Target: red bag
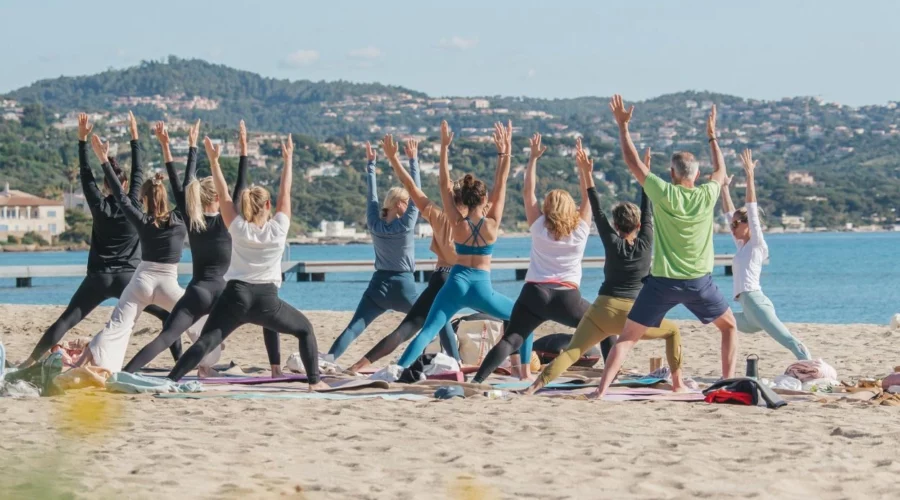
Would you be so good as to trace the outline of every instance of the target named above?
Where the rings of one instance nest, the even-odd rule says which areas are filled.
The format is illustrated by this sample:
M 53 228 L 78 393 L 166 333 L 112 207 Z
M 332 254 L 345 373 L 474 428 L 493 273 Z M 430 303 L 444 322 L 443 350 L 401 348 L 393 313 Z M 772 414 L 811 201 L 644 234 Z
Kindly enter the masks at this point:
M 752 395 L 745 392 L 737 392 L 724 389 L 720 389 L 711 392 L 706 395 L 705 400 L 708 403 L 736 404 L 743 405 L 753 405 Z

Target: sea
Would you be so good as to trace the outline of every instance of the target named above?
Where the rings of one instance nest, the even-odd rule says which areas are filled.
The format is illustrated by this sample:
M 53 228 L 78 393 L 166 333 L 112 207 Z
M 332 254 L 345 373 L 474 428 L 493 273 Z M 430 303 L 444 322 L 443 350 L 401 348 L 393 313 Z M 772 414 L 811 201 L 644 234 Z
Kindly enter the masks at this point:
M 770 250 L 770 262 L 764 269 L 761 281 L 763 290 L 775 305 L 781 319 L 786 322 L 841 324 L 862 323 L 887 324 L 893 314 L 900 312 L 900 232 L 879 233 L 822 233 L 772 234 L 765 236 Z M 335 273 L 327 275 L 325 282 L 297 282 L 293 274 L 289 274 L 281 289 L 281 297 L 302 310 L 354 311 L 372 273 Z M 16 288 L 14 278 L 2 278 L 0 282 L 0 303 L 66 305 L 82 278 L 34 278 L 31 288 Z M 290 248 L 290 259 L 304 261 L 327 260 L 370 260 L 375 258 L 371 245 L 295 245 Z M 84 251 L 66 252 L 0 253 L 0 265 L 59 265 L 86 264 L 88 253 Z M 531 239 L 526 237 L 506 237 L 497 241 L 494 255 L 498 257 L 529 257 Z M 514 270 L 496 270 L 491 273 L 495 289 L 515 300 L 524 282 L 516 281 Z M 603 280 L 603 269 L 585 269 L 581 292 L 592 302 Z M 713 272 L 714 280 L 727 298 L 731 296 L 732 278 L 724 275 L 724 268 L 718 267 Z M 716 254 L 730 254 L 736 250 L 729 234 L 715 236 Z M 587 247 L 586 256 L 601 256 L 605 253 L 598 237 L 592 236 Z M 423 239 L 416 242 L 416 256 L 422 259 L 434 257 L 428 249 L 430 240 Z M 692 315 L 680 306 L 670 313 L 669 318 L 689 319 Z M 190 250 L 184 250 L 183 262 L 191 261 Z M 181 276 L 180 283 L 186 284 L 191 276 Z M 115 300 L 108 300 L 105 305 L 114 305 Z M 426 283 L 419 283 L 418 287 L 423 290 Z M 735 303 L 735 310 L 740 310 L 740 305 Z

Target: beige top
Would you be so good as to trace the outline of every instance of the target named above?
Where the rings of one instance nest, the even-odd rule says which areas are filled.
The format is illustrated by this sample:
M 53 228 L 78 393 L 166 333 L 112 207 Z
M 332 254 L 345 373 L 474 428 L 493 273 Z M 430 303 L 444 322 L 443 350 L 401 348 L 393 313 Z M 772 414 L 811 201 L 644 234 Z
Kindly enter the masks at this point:
M 433 232 L 433 237 L 430 249 L 437 257 L 437 267 L 448 267 L 453 265 L 457 262 L 457 257 L 454 244 L 452 237 L 452 225 L 450 221 L 443 211 L 432 202 L 430 200 L 425 207 L 421 208 L 421 214 L 431 225 Z

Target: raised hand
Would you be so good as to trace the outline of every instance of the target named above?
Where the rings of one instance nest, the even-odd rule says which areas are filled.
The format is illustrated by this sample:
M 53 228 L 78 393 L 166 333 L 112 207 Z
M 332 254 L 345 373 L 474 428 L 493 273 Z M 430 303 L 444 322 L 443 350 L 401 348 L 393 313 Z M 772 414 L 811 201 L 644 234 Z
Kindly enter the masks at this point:
M 199 138 L 199 133 L 201 122 L 199 118 L 192 127 L 189 129 L 189 133 L 188 137 L 189 141 L 189 147 L 197 147 L 197 142 Z
M 623 99 L 621 95 L 615 94 L 610 101 L 609 106 L 614 116 L 616 122 L 620 128 L 626 126 L 629 122 L 631 120 L 634 109 L 633 104 L 626 112 Z
M 498 121 L 494 126 L 494 132 L 492 136 L 493 141 L 498 151 L 498 155 L 509 155 L 511 148 L 510 146 L 509 129 L 505 127 Z M 511 121 L 510 123 L 510 129 L 511 127 Z
M 139 136 L 138 135 L 138 128 L 136 120 L 132 112 L 130 110 L 128 115 L 129 123 L 129 127 L 131 134 L 133 140 L 138 140 Z
M 108 163 L 109 143 L 103 143 L 99 136 L 93 134 L 91 140 L 92 148 L 101 163 Z
M 367 160 L 368 162 L 372 162 L 376 161 L 376 153 L 375 151 L 371 146 L 370 142 L 366 141 L 366 154 Z
M 651 165 L 652 158 L 651 153 L 651 149 L 652 148 L 648 147 L 645 152 L 644 159 L 643 161 L 645 166 L 649 169 Z
M 288 134 L 286 142 L 282 141 L 281 145 L 282 153 L 282 157 L 286 164 L 291 163 L 293 158 L 294 146 L 292 139 L 292 135 Z
M 454 137 L 454 134 L 451 130 L 446 120 L 442 120 L 440 129 L 441 135 L 441 148 L 447 148 L 451 144 Z
M 752 151 L 749 149 L 745 149 L 741 155 L 742 164 L 746 174 L 749 177 L 753 176 L 755 168 L 759 164 L 758 160 L 754 161 L 752 155 Z
M 542 145 L 542 137 L 540 133 L 535 133 L 530 140 L 530 161 L 535 161 L 541 157 L 547 149 L 547 147 Z
M 169 143 L 169 137 L 168 133 L 167 128 L 164 122 L 158 121 L 155 125 L 154 129 L 154 133 L 159 142 L 164 146 L 167 146 Z
M 245 124 L 244 120 L 239 121 L 239 138 L 240 152 L 240 156 L 247 156 L 248 148 L 247 130 Z
M 216 144 L 214 145 L 211 139 L 207 135 L 204 139 L 204 144 L 207 156 L 211 164 L 218 164 L 218 160 L 220 156 L 220 145 Z
M 88 136 L 90 135 L 93 129 L 93 125 L 89 123 L 88 116 L 86 113 L 80 113 L 78 117 L 78 133 L 79 141 L 87 141 Z
M 385 155 L 388 159 L 397 158 L 399 148 L 397 144 L 393 139 L 392 134 L 388 134 L 384 136 L 382 143 Z
M 726 188 L 730 186 L 734 177 L 734 174 L 730 175 L 731 176 L 726 175 L 725 180 L 723 186 L 724 187 Z
M 715 105 L 713 105 L 710 112 L 707 123 L 707 134 L 709 139 L 717 139 L 716 131 L 717 111 Z
M 407 139 L 405 142 L 405 152 L 408 159 L 413 160 L 417 159 L 417 153 L 418 141 L 414 139 Z
M 587 154 L 580 146 L 580 141 L 579 139 L 575 158 L 577 167 L 586 180 L 592 175 L 593 169 L 593 161 Z

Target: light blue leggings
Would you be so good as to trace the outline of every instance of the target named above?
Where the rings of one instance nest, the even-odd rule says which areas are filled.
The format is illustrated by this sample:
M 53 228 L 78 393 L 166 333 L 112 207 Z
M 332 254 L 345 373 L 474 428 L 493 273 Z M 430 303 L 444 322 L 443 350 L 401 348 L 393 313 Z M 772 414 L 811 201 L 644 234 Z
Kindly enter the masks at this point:
M 455 265 L 451 270 L 449 277 L 438 293 L 429 312 L 423 328 L 407 347 L 397 364 L 407 369 L 423 352 L 454 314 L 466 307 L 505 321 L 510 318 L 514 301 L 507 297 L 494 291 L 491 283 L 490 272 L 459 265 Z
M 740 293 L 738 301 L 743 306 L 743 312 L 734 312 L 738 330 L 745 333 L 755 333 L 763 330 L 780 344 L 792 352 L 798 360 L 811 360 L 811 354 L 804 344 L 794 336 L 778 318 L 773 303 L 760 291 L 753 291 Z

